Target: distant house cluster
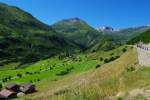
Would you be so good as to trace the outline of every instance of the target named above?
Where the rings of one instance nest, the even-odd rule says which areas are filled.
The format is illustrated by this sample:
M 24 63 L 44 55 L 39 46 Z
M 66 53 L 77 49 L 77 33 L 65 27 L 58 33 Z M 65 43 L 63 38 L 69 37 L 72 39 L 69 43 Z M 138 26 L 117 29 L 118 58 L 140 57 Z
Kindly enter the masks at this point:
M 25 94 L 27 94 L 32 93 L 36 91 L 35 89 L 35 85 L 34 85 L 31 83 L 26 83 L 18 85 L 19 84 L 12 83 L 11 84 L 7 84 L 4 89 L 0 91 L 0 100 L 7 100 L 11 98 L 14 98 L 22 96 Z

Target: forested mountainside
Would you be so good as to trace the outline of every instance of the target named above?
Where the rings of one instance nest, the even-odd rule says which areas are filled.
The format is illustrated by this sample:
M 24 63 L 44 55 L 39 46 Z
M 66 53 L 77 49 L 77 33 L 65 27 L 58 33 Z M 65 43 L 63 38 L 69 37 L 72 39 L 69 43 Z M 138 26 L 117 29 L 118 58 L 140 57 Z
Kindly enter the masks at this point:
M 150 30 L 147 31 L 142 33 L 138 36 L 137 36 L 129 41 L 128 43 L 130 44 L 134 44 L 139 42 L 150 43 Z
M 0 59 L 1 59 L 0 63 L 1 65 L 6 64 L 10 62 L 20 62 L 20 64 L 37 61 L 44 58 L 50 57 L 57 54 L 68 52 L 72 52 L 76 50 L 76 47 L 78 50 L 78 47 L 65 38 L 60 34 L 58 33 L 49 26 L 41 22 L 35 18 L 30 14 L 16 7 L 15 7 L 0 3 Z
M 94 45 L 101 40 L 103 40 L 103 38 L 107 37 L 105 36 L 100 32 L 99 32 L 95 29 L 93 28 L 84 21 L 78 18 L 71 18 L 69 19 L 62 20 L 58 22 L 53 25 L 52 24 L 52 28 L 56 30 L 59 33 L 63 34 L 64 36 L 65 37 L 72 41 L 76 44 L 80 46 L 83 49 L 87 49 L 92 46 Z

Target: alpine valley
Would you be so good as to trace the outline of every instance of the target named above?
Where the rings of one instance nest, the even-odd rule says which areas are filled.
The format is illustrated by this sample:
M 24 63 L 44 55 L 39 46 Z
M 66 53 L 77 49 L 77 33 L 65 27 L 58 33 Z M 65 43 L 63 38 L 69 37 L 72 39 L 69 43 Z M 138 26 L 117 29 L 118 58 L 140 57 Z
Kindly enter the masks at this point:
M 18 98 L 13 98 L 15 100 L 150 100 L 150 66 L 143 66 L 138 64 L 138 55 L 135 46 L 138 42 L 149 43 L 150 41 L 150 26 L 147 25 L 116 30 L 108 26 L 100 28 L 94 28 L 85 21 L 79 18 L 75 18 L 63 19 L 57 22 L 52 25 L 45 24 L 37 19 L 29 13 L 17 7 L 11 6 L 6 4 L 0 3 L 0 90 L 4 90 L 6 84 L 14 83 L 18 84 L 25 83 L 33 83 L 36 87 L 36 92 L 22 96 L 18 96 Z M 6 98 L 3 100 L 13 99 L 10 97 Z

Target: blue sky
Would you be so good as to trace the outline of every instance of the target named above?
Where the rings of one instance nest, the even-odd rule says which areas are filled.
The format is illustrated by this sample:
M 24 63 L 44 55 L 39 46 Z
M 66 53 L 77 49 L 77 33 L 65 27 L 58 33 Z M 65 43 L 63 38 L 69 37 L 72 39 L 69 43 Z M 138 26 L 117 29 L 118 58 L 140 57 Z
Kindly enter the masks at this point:
M 26 11 L 30 13 L 37 18 L 43 22 L 50 25 L 62 19 L 65 19 L 74 17 L 78 17 L 84 20 L 92 26 L 94 27 L 103 26 L 111 26 L 115 28 L 123 28 L 135 26 L 139 26 L 147 24 L 150 24 L 150 0 L 0 0 L 0 2 L 6 3 L 12 5 L 17 6 Z

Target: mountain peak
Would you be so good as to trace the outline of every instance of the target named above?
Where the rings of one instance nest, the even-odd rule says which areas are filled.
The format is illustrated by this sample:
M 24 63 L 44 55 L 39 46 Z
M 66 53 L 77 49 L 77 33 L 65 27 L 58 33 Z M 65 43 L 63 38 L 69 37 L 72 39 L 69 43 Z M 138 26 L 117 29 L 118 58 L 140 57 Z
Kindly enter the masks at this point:
M 7 4 L 0 2 L 0 5 L 7 5 Z
M 83 22 L 85 22 L 79 18 L 75 17 L 76 18 L 71 18 L 62 20 L 59 22 L 67 22 L 68 24 L 68 22 L 72 23 Z
M 81 19 L 77 17 L 73 17 L 75 18 L 64 19 L 67 20 L 76 21 L 80 21 Z
M 72 42 L 78 45 L 83 49 L 86 49 L 95 44 L 102 34 L 97 31 L 92 27 L 89 25 L 84 21 L 79 18 L 69 18 L 71 19 L 66 19 L 58 22 L 52 25 L 52 27 L 55 31 L 56 29 L 56 32 L 63 34 L 65 37 L 70 38 L 68 39 L 74 41 Z
M 114 30 L 115 29 L 109 26 L 105 26 L 97 28 L 98 31 L 101 32 L 113 32 Z
M 81 19 L 77 17 L 73 18 L 68 19 L 70 20 L 75 21 L 80 21 Z
M 68 27 L 70 28 L 71 27 L 74 28 L 72 27 L 76 28 L 78 27 L 79 28 L 85 26 L 89 26 L 85 21 L 79 18 L 75 17 L 75 18 L 64 19 L 59 21 L 56 23 L 52 25 L 54 27 L 60 25 L 58 26 L 62 26 L 65 27 L 63 26 Z
M 145 25 L 145 27 L 150 27 L 150 24 L 146 24 L 148 25 Z

